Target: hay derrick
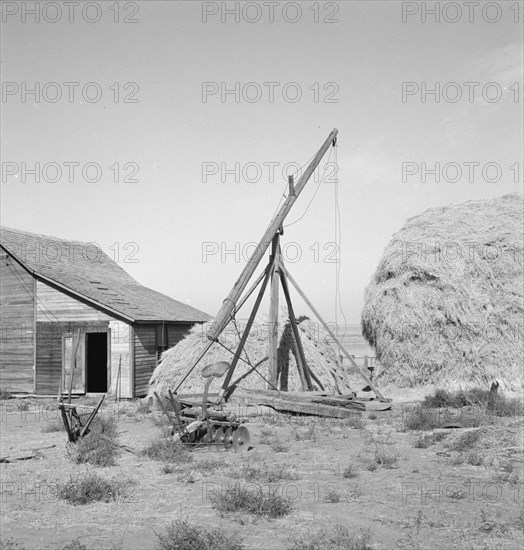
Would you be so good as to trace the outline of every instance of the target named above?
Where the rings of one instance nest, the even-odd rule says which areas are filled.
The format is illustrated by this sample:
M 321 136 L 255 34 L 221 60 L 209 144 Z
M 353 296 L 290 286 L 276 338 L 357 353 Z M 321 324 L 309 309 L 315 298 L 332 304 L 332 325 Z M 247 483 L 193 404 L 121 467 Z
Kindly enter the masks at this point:
M 494 199 L 477 201 L 430 209 L 408 220 L 402 229 L 393 236 L 367 289 L 362 317 L 362 334 L 374 349 L 382 367 L 383 380 L 403 387 L 415 387 L 429 384 L 456 389 L 476 386 L 487 387 L 496 378 L 505 390 L 521 390 L 523 381 L 524 341 L 523 321 L 524 309 L 523 235 L 523 197 L 517 193 Z
M 329 337 L 322 327 L 307 318 L 301 318 L 300 327 L 304 350 L 308 364 L 328 392 L 346 394 L 351 391 L 347 378 L 330 343 Z M 197 359 L 207 343 L 206 326 L 195 326 L 183 340 L 162 355 L 161 361 L 153 373 L 149 385 L 149 397 L 155 392 L 166 395 L 169 389 L 174 390 L 184 374 Z M 287 387 L 288 391 L 301 391 L 301 385 L 294 353 L 290 353 L 293 341 L 285 317 L 279 321 L 282 336 L 279 347 L 279 389 Z M 205 382 L 201 375 L 201 370 L 205 365 L 220 361 L 231 362 L 233 355 L 216 342 L 179 389 L 179 393 L 201 393 Z M 253 365 L 265 357 L 268 351 L 268 323 L 259 323 L 254 324 L 246 343 L 245 352 L 241 355 L 244 359 L 249 358 L 249 362 Z M 235 351 L 240 338 L 234 327 L 230 324 L 218 340 L 229 349 Z M 267 389 L 267 382 L 254 371 L 242 381 L 239 387 L 254 389 Z M 233 376 L 233 381 L 250 370 L 250 365 L 240 360 Z M 210 392 L 219 392 L 223 378 L 213 380 L 210 387 Z M 266 361 L 257 370 L 268 380 L 268 365 Z M 236 322 L 241 333 L 246 323 Z

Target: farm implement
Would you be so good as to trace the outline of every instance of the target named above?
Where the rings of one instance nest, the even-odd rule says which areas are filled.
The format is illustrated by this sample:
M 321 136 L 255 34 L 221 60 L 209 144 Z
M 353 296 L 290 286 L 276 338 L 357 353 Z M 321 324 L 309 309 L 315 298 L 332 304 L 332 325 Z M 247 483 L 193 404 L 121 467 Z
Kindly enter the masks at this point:
M 154 394 L 162 410 L 172 425 L 172 435 L 174 440 L 191 447 L 211 446 L 219 450 L 233 450 L 237 452 L 243 452 L 249 448 L 250 436 L 248 429 L 243 425 L 246 421 L 245 419 L 237 420 L 234 414 L 225 412 L 220 405 L 209 407 L 208 398 L 209 388 L 213 379 L 222 377 L 230 368 L 230 364 L 224 361 L 204 366 L 201 373 L 203 378 L 206 379 L 201 406 L 195 406 L 183 408 L 178 396 L 169 390 L 168 395 L 174 414 L 173 418 L 162 400 L 156 392 Z

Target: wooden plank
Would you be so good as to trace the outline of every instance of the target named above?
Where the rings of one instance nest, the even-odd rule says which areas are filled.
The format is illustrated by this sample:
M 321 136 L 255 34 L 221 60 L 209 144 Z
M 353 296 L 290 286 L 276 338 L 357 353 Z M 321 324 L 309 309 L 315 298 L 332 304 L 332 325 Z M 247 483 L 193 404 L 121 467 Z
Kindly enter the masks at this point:
M 297 392 L 298 396 L 295 392 L 277 392 L 269 390 L 261 390 L 245 388 L 240 388 L 238 392 L 240 396 L 262 396 L 265 398 L 271 399 L 275 398 L 300 403 L 304 402 L 309 403 L 318 403 L 326 405 L 335 406 L 346 408 L 353 408 L 354 403 L 361 403 L 358 399 L 348 398 L 341 398 L 340 396 L 330 395 L 326 396 L 322 395 L 316 395 L 312 392 Z M 362 404 L 362 408 L 364 408 L 364 404 Z
M 365 407 L 366 411 L 382 411 L 389 410 L 393 407 L 391 402 L 384 402 L 376 400 L 374 401 L 369 401 L 365 402 Z
M 471 428 L 434 428 L 430 431 L 434 434 L 441 434 L 460 433 L 464 433 L 473 431 L 477 431 L 481 428 L 479 427 L 475 427 Z
M 235 392 L 229 402 L 269 406 L 278 411 L 317 416 L 336 418 L 350 418 L 364 410 L 364 404 L 355 401 L 350 403 L 350 407 L 341 407 L 303 401 L 299 401 L 274 397 L 266 397 L 262 395 L 245 395 Z

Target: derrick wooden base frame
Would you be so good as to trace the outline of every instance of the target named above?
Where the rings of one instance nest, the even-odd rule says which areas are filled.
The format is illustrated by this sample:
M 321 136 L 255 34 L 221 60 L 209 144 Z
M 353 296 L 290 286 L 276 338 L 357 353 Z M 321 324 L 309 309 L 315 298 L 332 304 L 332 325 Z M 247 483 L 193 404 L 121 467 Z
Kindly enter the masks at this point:
M 230 384 L 234 372 L 242 353 L 257 312 L 270 279 L 272 279 L 271 292 L 271 304 L 278 302 L 273 293 L 278 293 L 278 285 L 273 285 L 275 281 L 280 281 L 287 305 L 289 318 L 294 338 L 293 342 L 299 375 L 303 391 L 314 391 L 313 380 L 321 390 L 325 388 L 308 365 L 303 348 L 296 318 L 290 295 L 288 280 L 308 306 L 330 336 L 338 345 L 353 366 L 373 391 L 380 401 L 388 401 L 379 391 L 364 371 L 355 361 L 323 319 L 311 302 L 289 273 L 284 265 L 280 252 L 279 233 L 273 238 L 272 251 L 269 263 L 260 277 L 240 303 L 241 306 L 262 280 L 263 282 L 233 358 L 230 368 L 224 381 L 216 403 L 220 403 L 223 399 L 227 400 L 236 388 L 240 379 Z M 276 352 L 272 352 L 277 340 L 272 338 L 273 329 L 276 325 L 277 319 L 274 311 L 270 311 L 270 320 L 272 324 L 269 331 L 269 357 L 274 356 L 274 362 L 269 364 L 269 375 L 268 388 L 277 390 Z M 241 307 L 237 307 L 229 320 L 233 320 L 234 315 Z M 257 365 L 251 369 L 256 370 Z M 270 304 L 270 310 L 274 309 Z

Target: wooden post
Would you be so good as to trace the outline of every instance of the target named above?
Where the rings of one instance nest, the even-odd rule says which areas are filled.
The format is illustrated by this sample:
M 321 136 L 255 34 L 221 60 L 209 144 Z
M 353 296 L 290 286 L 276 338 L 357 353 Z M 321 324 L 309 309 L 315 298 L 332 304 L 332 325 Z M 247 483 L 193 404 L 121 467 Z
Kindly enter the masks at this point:
M 216 316 L 214 325 L 208 332 L 207 337 L 211 340 L 216 340 L 223 330 L 228 322 L 239 298 L 268 248 L 274 236 L 282 225 L 293 205 L 328 149 L 336 139 L 338 131 L 335 127 L 316 154 L 295 187 L 295 194 L 287 197 L 280 209 L 268 226 L 259 244 L 254 251 L 226 299 L 223 302 L 221 307 Z
M 278 320 L 279 298 L 279 277 L 278 270 L 280 254 L 279 235 L 278 233 L 273 237 L 272 250 L 272 266 L 270 296 L 269 321 L 268 336 L 268 355 L 269 359 L 268 370 L 268 390 L 277 386 L 278 345 Z
M 74 374 L 76 367 L 76 358 L 79 345 L 80 341 L 81 330 L 78 328 L 76 342 L 72 347 L 72 352 L 70 370 L 70 378 L 68 398 L 68 403 L 71 404 Z M 72 410 L 68 410 L 70 423 L 72 423 Z
M 383 397 L 379 390 L 375 386 L 361 367 L 357 364 L 353 358 L 338 339 L 323 319 L 310 301 L 283 265 L 281 265 L 281 270 L 293 285 L 302 298 L 321 323 L 331 337 L 340 347 L 344 354 L 349 360 L 352 366 L 356 368 L 360 373 L 362 377 L 381 401 L 389 402 L 390 400 Z

